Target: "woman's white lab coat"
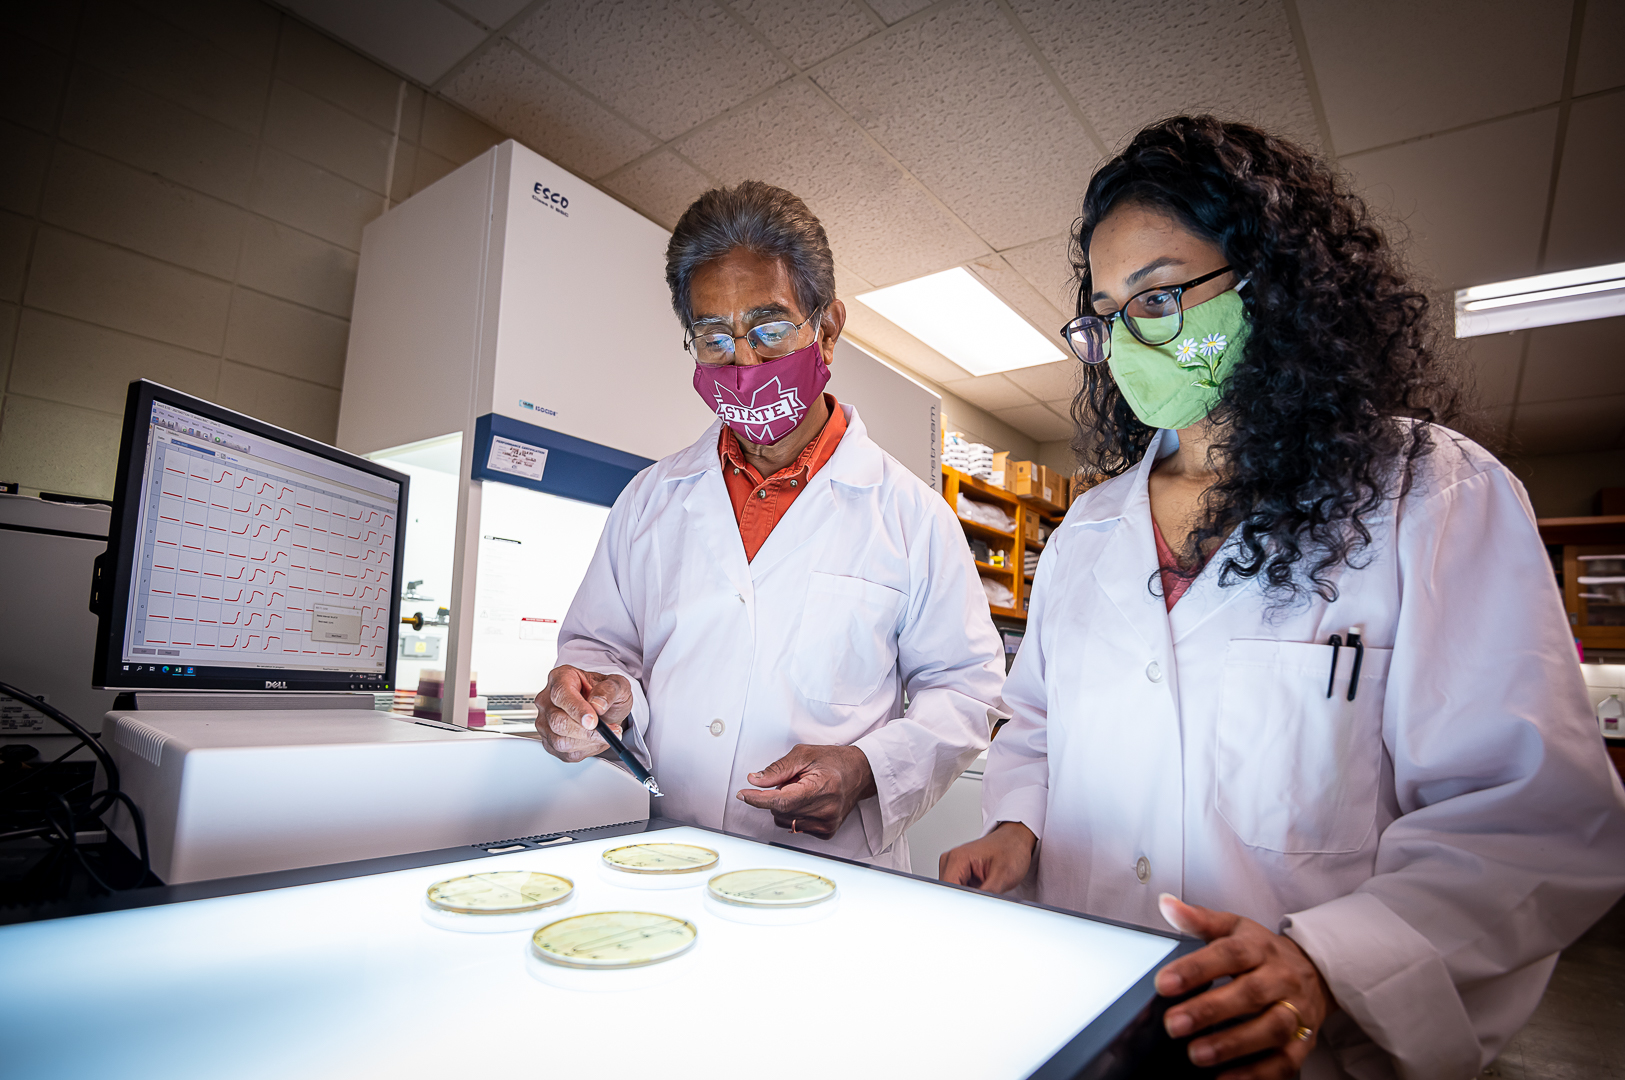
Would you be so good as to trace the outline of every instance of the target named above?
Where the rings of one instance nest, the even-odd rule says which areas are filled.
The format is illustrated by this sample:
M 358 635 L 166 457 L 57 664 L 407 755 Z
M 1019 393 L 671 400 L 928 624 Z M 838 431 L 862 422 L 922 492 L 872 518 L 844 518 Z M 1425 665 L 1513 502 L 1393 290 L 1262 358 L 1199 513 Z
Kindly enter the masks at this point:
M 1145 925 L 1162 925 L 1155 898 L 1166 891 L 1191 903 L 1238 913 L 1291 936 L 1318 965 L 1345 1014 L 1328 1022 L 1304 1076 L 1474 1077 L 1537 1005 L 1558 953 L 1625 890 L 1625 797 L 1602 748 L 1557 589 L 1523 487 L 1487 452 L 1453 432 L 1437 427 L 1412 492 L 1389 505 L 1359 568 L 1336 573 L 1337 597 L 1273 611 L 1255 583 L 1219 588 L 1221 549 L 1170 612 L 1149 587 L 1157 567 L 1146 484 L 1154 459 L 1177 448 L 1177 433 L 1163 432 L 1137 468 L 1086 493 L 1052 537 L 1039 567 L 1026 637 L 1004 693 L 1013 717 L 992 743 L 983 784 L 985 822 L 1022 821 L 1040 837 L 1035 883 L 1042 902 Z M 1355 701 L 1347 700 L 1354 652 L 1343 647 L 1332 683 L 1330 637 L 1354 626 L 1366 642 Z
M 1004 657 L 963 531 L 944 500 L 870 440 L 856 410 L 843 404 L 849 427 L 832 457 L 811 479 L 751 562 L 747 560 L 718 459 L 719 420 L 695 444 L 641 472 L 616 501 L 587 574 L 561 627 L 558 663 L 628 676 L 635 698 L 628 741 L 667 792 L 654 806 L 660 816 L 902 869 L 909 868 L 904 831 L 933 805 L 988 742 L 992 723 L 1000 718 Z M 879 794 L 863 801 L 828 842 L 776 828 L 770 813 L 736 800 L 750 773 L 764 768 L 798 744 L 857 745 L 870 761 Z

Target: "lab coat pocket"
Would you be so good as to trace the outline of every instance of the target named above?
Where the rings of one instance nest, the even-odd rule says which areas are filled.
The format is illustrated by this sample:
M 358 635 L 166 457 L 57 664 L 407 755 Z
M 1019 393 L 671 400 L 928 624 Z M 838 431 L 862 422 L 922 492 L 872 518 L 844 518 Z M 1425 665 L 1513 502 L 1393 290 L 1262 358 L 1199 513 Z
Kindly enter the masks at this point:
M 861 578 L 815 572 L 810 575 L 795 648 L 790 661 L 790 675 L 798 690 L 810 700 L 841 705 L 859 705 L 875 692 L 885 675 L 896 667 L 897 624 L 905 601 L 905 593 Z
M 1246 845 L 1284 853 L 1334 853 L 1360 850 L 1375 826 L 1382 747 L 1382 707 L 1391 650 L 1365 647 L 1356 701 L 1347 700 L 1354 650 L 1341 649 L 1331 696 L 1326 696 L 1333 655 L 1329 646 L 1285 641 L 1236 639 L 1230 642 L 1226 655 L 1217 725 L 1215 790 L 1218 812 Z

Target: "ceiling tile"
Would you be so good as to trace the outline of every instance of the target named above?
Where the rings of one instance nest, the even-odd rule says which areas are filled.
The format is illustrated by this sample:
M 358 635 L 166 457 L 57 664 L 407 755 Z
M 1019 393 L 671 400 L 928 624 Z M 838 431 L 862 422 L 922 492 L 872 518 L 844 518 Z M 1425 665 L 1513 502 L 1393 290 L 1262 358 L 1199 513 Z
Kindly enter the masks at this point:
M 880 28 L 864 9 L 861 0 L 733 0 L 732 9 L 792 63 L 804 69 L 876 33 Z
M 889 25 L 899 21 L 930 6 L 935 0 L 868 0 L 868 6 Z
M 1612 318 L 1538 328 L 1528 332 L 1531 336 L 1528 360 L 1525 366 L 1519 404 L 1576 398 L 1625 394 L 1625 315 Z
M 1075 313 L 1074 273 L 1069 256 L 1071 237 L 1067 234 L 1060 234 L 1017 248 L 1004 250 L 1000 253 L 1062 316 L 1063 321 L 1069 320 Z
M 397 71 L 425 85 L 433 84 L 485 40 L 484 29 L 433 0 L 285 0 L 282 6 Z
M 1519 454 L 1530 455 L 1594 451 L 1610 449 L 1616 446 L 1625 430 L 1625 395 L 1524 404 L 1518 407 L 1512 430 L 1513 447 Z
M 712 186 L 710 180 L 676 154 L 668 150 L 662 150 L 613 173 L 601 182 L 605 187 L 666 228 L 671 230 L 691 203 L 701 194 Z
M 884 356 L 928 380 L 940 384 L 967 378 L 968 372 L 862 303 L 848 298 L 847 305 L 848 319 L 845 332 Z
M 1533 4 L 1523 0 L 1368 0 L 1354 5 L 1343 0 L 1298 0 L 1298 8 L 1332 138 L 1341 155 L 1558 101 L 1561 92 L 1570 22 L 1568 4 Z
M 944 383 L 944 388 L 962 398 L 986 410 L 990 411 L 1034 404 L 1034 397 L 1014 384 L 1001 373 Z
M 1033 405 L 995 411 L 994 416 L 1039 442 L 1069 439 L 1073 433 L 1073 424 L 1045 405 Z
M 1059 349 L 1066 348 L 1058 330 L 1066 320 L 1055 307 L 999 254 L 988 254 L 970 262 L 966 268 Z
M 445 95 L 556 163 L 589 177 L 601 176 L 656 146 L 651 140 L 506 44 L 500 43 L 460 72 L 445 88 Z
M 1625 38 L 1625 3 L 1588 3 L 1585 13 L 1574 90 L 1575 94 L 1585 94 L 1625 84 L 1625 50 L 1620 47 Z
M 837 261 L 835 265 L 835 272 L 837 297 L 844 300 L 850 299 L 861 293 L 872 290 L 875 286 Z
M 1070 403 L 1081 383 L 1082 364 L 1071 358 L 1056 363 L 1035 366 L 1006 373 L 1006 377 L 1042 402 L 1051 403 Z
M 995 0 L 974 0 L 936 11 L 905 28 L 874 39 L 815 72 L 813 80 L 991 246 L 1004 249 L 1062 231 L 1072 220 L 1098 153 Z
M 486 27 L 498 28 L 514 17 L 525 7 L 529 0 L 454 0 L 453 6 L 483 23 Z
M 1107 145 L 1116 148 L 1147 123 L 1173 114 L 1206 111 L 1249 121 L 1315 148 L 1319 143 L 1313 112 L 1287 20 L 1278 0 L 1236 0 L 1230 3 L 1167 3 L 1156 0 L 1011 0 L 1012 6 Z
M 1556 127 L 1555 108 L 1343 159 L 1342 164 L 1353 173 L 1356 187 L 1379 214 L 1397 222 L 1389 237 L 1405 247 L 1416 272 L 1447 291 L 1535 273 Z
M 734 112 L 681 141 L 676 148 L 706 172 L 731 185 L 752 177 L 785 187 L 799 195 L 824 222 L 836 258 L 869 281 L 885 285 L 956 266 L 986 252 L 984 244 L 940 208 L 917 183 L 902 172 L 812 86 L 798 80 L 782 86 L 758 102 Z M 794 132 L 808 152 L 796 154 L 749 153 L 749 148 L 781 145 L 788 132 Z
M 708 0 L 547 0 L 510 33 L 512 39 L 616 111 L 666 141 L 764 91 L 793 72 L 764 52 L 749 31 Z M 783 142 L 783 132 L 764 146 L 778 147 Z
M 1625 261 L 1625 215 L 1619 212 L 1621 177 L 1625 175 L 1625 91 L 1573 103 L 1554 205 L 1544 269 L 1558 270 Z
M 1473 403 L 1479 407 L 1510 405 L 1517 399 L 1518 375 L 1528 330 L 1509 333 L 1480 336 L 1460 340 L 1461 358 L 1472 381 Z

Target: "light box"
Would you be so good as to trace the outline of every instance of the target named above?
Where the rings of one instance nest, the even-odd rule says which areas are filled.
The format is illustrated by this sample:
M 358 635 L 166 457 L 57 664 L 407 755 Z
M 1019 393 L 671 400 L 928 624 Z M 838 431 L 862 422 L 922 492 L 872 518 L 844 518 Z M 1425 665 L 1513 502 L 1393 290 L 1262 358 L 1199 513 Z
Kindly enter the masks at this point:
M 1169 1049 L 1150 979 L 1163 962 L 1199 946 L 1174 934 L 1132 928 L 696 828 L 676 827 L 627 836 L 628 828 L 497 855 L 465 849 L 428 854 L 434 864 L 388 869 L 410 859 L 328 868 L 329 881 L 309 871 L 157 891 L 160 900 L 204 898 L 0 927 L 0 1029 L 8 1073 L 16 1075 L 306 1077 L 499 1075 L 577 1077 L 972 1078 L 1068 1077 L 1158 1038 Z M 432 926 L 423 916 L 424 892 L 437 880 L 489 870 L 536 870 L 567 876 L 577 887 L 570 914 L 627 908 L 681 916 L 699 928 L 695 948 L 665 965 L 664 984 L 601 993 L 561 989 L 529 973 L 530 932 L 458 933 Z M 755 867 L 812 870 L 837 882 L 839 905 L 820 921 L 763 927 L 719 918 L 707 908 L 703 872 L 692 887 L 654 891 L 613 885 L 600 867 L 603 849 L 643 839 L 702 844 L 721 854 L 716 872 Z M 614 984 L 620 972 L 580 972 Z

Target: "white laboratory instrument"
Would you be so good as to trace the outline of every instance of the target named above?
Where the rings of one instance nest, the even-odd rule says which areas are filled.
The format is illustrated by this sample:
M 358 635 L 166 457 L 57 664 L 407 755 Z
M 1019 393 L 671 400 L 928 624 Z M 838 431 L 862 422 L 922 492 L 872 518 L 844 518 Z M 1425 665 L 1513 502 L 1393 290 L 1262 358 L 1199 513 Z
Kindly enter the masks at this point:
M 360 709 L 152 710 L 109 712 L 102 735 L 118 766 L 124 789 L 144 811 L 154 874 L 172 884 L 311 866 L 648 819 L 648 792 L 622 769 L 600 760 L 570 766 L 549 755 L 538 740 L 380 714 L 364 698 Z M 112 814 L 115 832 L 133 851 L 137 845 L 128 813 Z

